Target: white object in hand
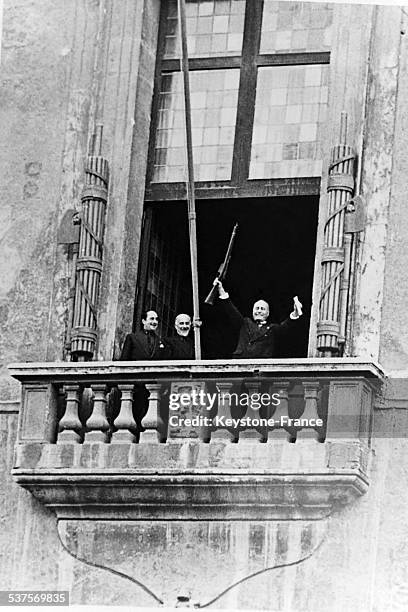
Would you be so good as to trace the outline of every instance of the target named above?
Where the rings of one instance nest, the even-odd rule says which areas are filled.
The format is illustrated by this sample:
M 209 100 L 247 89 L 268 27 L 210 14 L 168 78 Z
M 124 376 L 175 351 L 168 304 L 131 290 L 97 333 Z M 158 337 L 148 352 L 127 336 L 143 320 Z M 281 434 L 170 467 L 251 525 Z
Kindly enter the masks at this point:
M 299 316 L 303 315 L 302 314 L 302 310 L 303 306 L 302 305 L 298 298 L 298 296 L 294 296 L 293 301 L 294 299 L 294 303 L 295 309 L 296 309 Z

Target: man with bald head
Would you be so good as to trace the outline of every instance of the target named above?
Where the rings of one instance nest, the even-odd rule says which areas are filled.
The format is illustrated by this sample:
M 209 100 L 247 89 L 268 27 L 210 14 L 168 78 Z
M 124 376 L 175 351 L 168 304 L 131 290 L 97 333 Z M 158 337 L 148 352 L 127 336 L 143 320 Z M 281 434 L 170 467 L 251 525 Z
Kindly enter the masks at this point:
M 189 334 L 191 329 L 192 324 L 191 317 L 187 314 L 181 313 L 176 316 L 174 325 L 176 334 L 165 339 L 166 351 L 167 353 L 166 358 L 174 360 L 180 359 L 193 360 L 194 358 L 194 347 L 193 342 Z
M 279 335 L 291 326 L 302 314 L 302 306 L 297 298 L 294 298 L 294 310 L 287 319 L 280 324 L 273 324 L 268 321 L 269 315 L 269 304 L 263 300 L 259 300 L 253 304 L 252 319 L 248 317 L 243 317 L 230 299 L 228 294 L 225 290 L 220 281 L 216 280 L 214 283 L 218 288 L 219 298 L 226 312 L 234 326 L 239 330 L 239 337 L 236 349 L 233 354 L 233 358 L 251 359 L 252 358 L 269 358 L 276 357 L 277 340 Z

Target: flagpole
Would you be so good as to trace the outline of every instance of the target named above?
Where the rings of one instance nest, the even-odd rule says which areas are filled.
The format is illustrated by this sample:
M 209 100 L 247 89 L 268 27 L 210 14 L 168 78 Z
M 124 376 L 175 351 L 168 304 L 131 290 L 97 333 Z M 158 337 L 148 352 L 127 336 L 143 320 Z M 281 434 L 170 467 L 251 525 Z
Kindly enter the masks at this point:
M 181 66 L 183 75 L 184 91 L 185 120 L 187 153 L 187 167 L 188 175 L 186 183 L 187 191 L 188 214 L 191 268 L 192 278 L 193 306 L 193 321 L 195 356 L 196 359 L 201 359 L 200 330 L 199 300 L 198 285 L 197 258 L 196 218 L 195 197 L 194 174 L 191 121 L 191 112 L 187 42 L 185 8 L 185 0 L 178 0 L 178 11 L 180 31 L 181 47 Z

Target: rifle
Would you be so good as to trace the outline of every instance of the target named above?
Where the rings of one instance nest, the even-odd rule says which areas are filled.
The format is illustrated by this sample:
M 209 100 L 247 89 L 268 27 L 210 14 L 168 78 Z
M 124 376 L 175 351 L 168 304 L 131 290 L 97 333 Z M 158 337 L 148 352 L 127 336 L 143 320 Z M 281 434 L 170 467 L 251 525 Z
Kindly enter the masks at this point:
M 228 267 L 230 262 L 232 251 L 233 246 L 236 234 L 238 227 L 238 223 L 235 223 L 231 236 L 225 257 L 218 269 L 217 275 L 215 280 L 223 281 L 225 279 Z M 216 286 L 213 286 L 210 292 L 205 299 L 205 303 L 210 305 L 214 305 L 214 300 L 217 294 L 218 294 L 218 290 Z

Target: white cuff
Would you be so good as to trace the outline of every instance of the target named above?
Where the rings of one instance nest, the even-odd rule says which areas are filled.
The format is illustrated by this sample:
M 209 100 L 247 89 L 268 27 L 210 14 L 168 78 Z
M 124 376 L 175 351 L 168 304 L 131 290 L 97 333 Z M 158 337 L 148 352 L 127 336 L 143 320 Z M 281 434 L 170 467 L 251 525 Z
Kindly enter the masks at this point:
M 301 317 L 299 316 L 301 315 L 296 315 L 293 311 L 291 314 L 290 312 L 290 317 L 292 320 L 296 320 Z
M 222 297 L 220 294 L 219 298 L 223 300 L 226 299 L 230 298 L 229 297 L 229 295 L 226 291 L 225 293 Z

